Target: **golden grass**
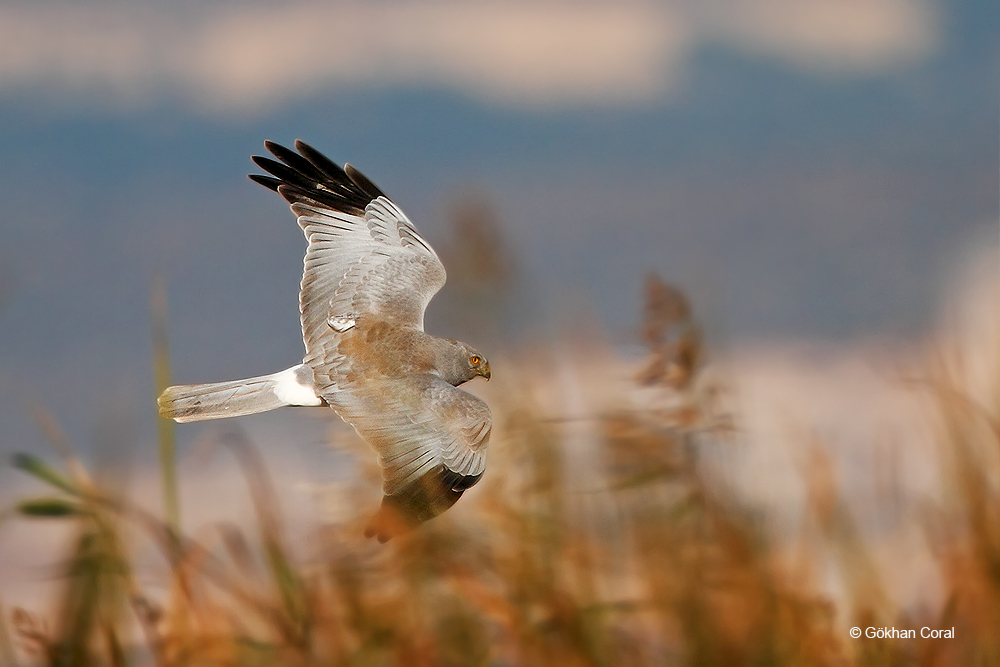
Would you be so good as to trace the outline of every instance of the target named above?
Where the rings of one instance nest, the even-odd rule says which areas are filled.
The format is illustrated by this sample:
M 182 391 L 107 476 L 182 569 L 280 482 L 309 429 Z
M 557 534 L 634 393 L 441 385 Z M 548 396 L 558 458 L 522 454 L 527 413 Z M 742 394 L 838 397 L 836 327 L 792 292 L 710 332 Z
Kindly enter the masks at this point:
M 948 506 L 928 506 L 923 515 L 947 591 L 946 603 L 927 618 L 911 618 L 894 605 L 826 460 L 814 447 L 807 470 L 810 520 L 819 528 L 824 547 L 804 551 L 808 559 L 830 554 L 845 583 L 847 608 L 838 608 L 813 579 L 821 563 L 793 563 L 773 545 L 760 510 L 744 502 L 699 463 L 702 447 L 726 438 L 731 428 L 712 391 L 696 385 L 705 352 L 685 297 L 651 277 L 647 289 L 646 339 L 651 356 L 634 385 L 678 400 L 637 411 L 614 403 L 593 411 L 579 429 L 541 414 L 528 391 L 511 392 L 493 405 L 497 433 L 489 474 L 455 509 L 382 547 L 360 537 L 367 515 L 314 530 L 308 559 L 294 557 L 266 470 L 250 442 L 228 442 L 248 482 L 256 513 L 256 535 L 220 526 L 216 542 L 197 542 L 175 531 L 175 522 L 151 516 L 96 485 L 62 444 L 65 472 L 23 454 L 14 463 L 51 487 L 53 495 L 24 500 L 18 507 L 24 515 L 75 522 L 76 535 L 59 607 L 51 618 L 19 609 L 5 611 L 0 629 L 0 659 L 55 665 L 551 665 L 628 666 L 655 665 L 1000 665 L 1000 403 L 977 404 L 964 393 L 951 365 L 939 360 L 928 372 L 923 385 L 940 429 L 943 474 L 952 489 Z M 156 597 L 138 586 L 126 534 L 154 540 L 169 565 L 168 595 Z M 955 640 L 850 639 L 851 626 L 957 627 Z M 595 487 L 583 490 L 572 478 L 582 446 L 572 436 L 586 430 L 594 444 Z M 47 420 L 52 439 L 63 439 Z

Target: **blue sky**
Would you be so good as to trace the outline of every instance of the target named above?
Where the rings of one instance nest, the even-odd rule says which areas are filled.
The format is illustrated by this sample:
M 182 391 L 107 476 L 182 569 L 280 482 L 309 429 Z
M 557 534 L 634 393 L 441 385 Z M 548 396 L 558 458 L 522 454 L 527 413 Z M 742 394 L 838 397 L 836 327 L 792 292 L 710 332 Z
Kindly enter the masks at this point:
M 690 290 L 715 329 L 731 341 L 921 335 L 937 312 L 944 279 L 969 245 L 997 236 L 1000 103 L 1000 8 L 983 0 L 936 3 L 913 0 L 742 0 L 701 2 L 654 3 L 251 3 L 0 2 L 0 350 L 0 451 L 31 448 L 42 440 L 26 415 L 33 402 L 45 404 L 84 442 L 107 420 L 131 423 L 141 438 L 153 437 L 148 298 L 151 276 L 159 270 L 168 282 L 175 381 L 200 382 L 275 371 L 294 364 L 302 352 L 295 305 L 304 241 L 282 200 L 244 178 L 266 138 L 288 143 L 297 138 L 361 169 L 391 195 L 438 248 L 450 238 L 449 216 L 461 201 L 475 196 L 492 207 L 520 272 L 521 308 L 512 310 L 505 335 L 511 339 L 549 328 L 572 308 L 591 308 L 614 338 L 624 343 L 639 319 L 641 277 L 650 269 Z M 447 286 L 429 313 L 428 327 L 461 326 L 435 313 L 449 298 Z

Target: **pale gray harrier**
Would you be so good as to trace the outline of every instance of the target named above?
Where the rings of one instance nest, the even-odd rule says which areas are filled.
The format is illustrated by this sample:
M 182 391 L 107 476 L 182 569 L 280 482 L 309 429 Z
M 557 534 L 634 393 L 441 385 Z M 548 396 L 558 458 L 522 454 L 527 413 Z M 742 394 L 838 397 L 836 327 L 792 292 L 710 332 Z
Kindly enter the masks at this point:
M 285 406 L 330 406 L 376 450 L 383 470 L 384 496 L 380 509 L 365 533 L 382 541 L 435 516 L 452 506 L 483 475 L 492 423 L 490 410 L 483 401 L 456 387 L 478 376 L 491 378 L 487 358 L 468 345 L 423 332 L 424 311 L 432 297 L 445 283 L 446 272 L 437 255 L 400 209 L 361 173 L 347 164 L 343 169 L 303 142 L 294 143 L 298 153 L 269 141 L 264 145 L 280 162 L 254 155 L 253 161 L 273 176 L 251 175 L 252 180 L 280 193 L 289 203 L 308 241 L 300 294 L 301 325 L 305 347 L 304 363 L 272 375 L 227 382 L 169 387 L 158 399 L 161 415 L 182 422 L 245 415 Z

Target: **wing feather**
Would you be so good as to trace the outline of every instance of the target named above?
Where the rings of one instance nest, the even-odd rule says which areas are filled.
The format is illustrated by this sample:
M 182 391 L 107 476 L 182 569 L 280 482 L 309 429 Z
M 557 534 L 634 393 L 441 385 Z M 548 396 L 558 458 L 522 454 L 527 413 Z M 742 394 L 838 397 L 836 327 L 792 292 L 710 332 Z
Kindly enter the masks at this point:
M 489 408 L 482 400 L 431 375 L 420 375 L 394 379 L 371 381 L 361 387 L 352 387 L 350 391 L 338 391 L 325 398 L 338 412 L 378 453 L 383 470 L 384 492 L 388 497 L 402 492 L 424 475 L 440 466 L 470 483 L 460 489 L 468 488 L 485 470 L 487 449 L 492 427 L 492 418 Z
M 429 301 L 445 282 L 445 270 L 432 247 L 422 238 L 408 218 L 380 189 L 351 165 L 341 168 L 303 141 L 295 142 L 297 152 L 270 141 L 264 144 L 277 160 L 254 155 L 253 162 L 271 175 L 251 175 L 252 180 L 278 192 L 289 202 L 308 241 L 300 294 L 301 323 L 306 352 L 303 362 L 313 367 L 319 382 L 335 383 L 345 362 L 336 352 L 340 332 L 329 323 L 346 321 L 367 314 L 422 330 L 424 312 Z
M 425 383 L 417 402 L 395 401 L 384 411 L 371 411 L 373 406 L 356 413 L 338 406 L 338 412 L 358 430 L 380 455 L 384 481 L 384 496 L 379 510 L 364 533 L 383 542 L 442 513 L 454 505 L 467 489 L 476 484 L 484 472 L 492 421 L 488 406 L 477 398 L 436 378 Z M 411 376 L 406 382 L 410 387 L 384 386 L 380 396 L 406 396 L 422 378 Z

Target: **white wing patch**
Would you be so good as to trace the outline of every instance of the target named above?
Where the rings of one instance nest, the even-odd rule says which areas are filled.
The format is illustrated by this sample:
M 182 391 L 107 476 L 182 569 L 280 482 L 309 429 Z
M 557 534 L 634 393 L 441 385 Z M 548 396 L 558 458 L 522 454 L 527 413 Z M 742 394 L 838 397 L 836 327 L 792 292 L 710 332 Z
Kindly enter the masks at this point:
M 296 406 L 318 406 L 323 404 L 322 399 L 316 395 L 315 389 L 312 384 L 305 384 L 298 378 L 298 372 L 301 366 L 295 366 L 273 376 L 274 384 L 274 394 L 282 401 L 289 405 Z

